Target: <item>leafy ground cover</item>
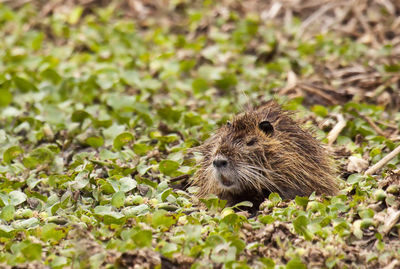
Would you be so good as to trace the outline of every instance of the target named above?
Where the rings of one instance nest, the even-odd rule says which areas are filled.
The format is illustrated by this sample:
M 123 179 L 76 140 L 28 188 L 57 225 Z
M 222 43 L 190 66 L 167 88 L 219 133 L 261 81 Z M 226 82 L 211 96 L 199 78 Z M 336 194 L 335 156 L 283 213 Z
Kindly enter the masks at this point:
M 0 64 L 0 265 L 5 268 L 272 268 L 398 268 L 400 264 L 400 155 L 396 155 L 382 168 L 367 176 L 363 173 L 400 145 L 400 63 L 400 5 L 394 1 L 218 1 L 91 1 L 5 1 L 0 6 Z M 314 128 L 317 136 L 331 147 L 336 154 L 341 191 L 336 197 L 298 197 L 292 201 L 282 201 L 278 195 L 272 194 L 255 217 L 223 206 L 224 202 L 212 197 L 201 202 L 194 198 L 194 189 L 181 190 L 172 186 L 171 179 L 187 179 L 196 169 L 196 157 L 186 151 L 202 142 L 221 124 L 248 105 L 255 105 L 274 97 L 288 109 L 299 111 L 296 115 L 306 126 Z M 338 137 L 329 136 L 339 123 L 345 123 Z

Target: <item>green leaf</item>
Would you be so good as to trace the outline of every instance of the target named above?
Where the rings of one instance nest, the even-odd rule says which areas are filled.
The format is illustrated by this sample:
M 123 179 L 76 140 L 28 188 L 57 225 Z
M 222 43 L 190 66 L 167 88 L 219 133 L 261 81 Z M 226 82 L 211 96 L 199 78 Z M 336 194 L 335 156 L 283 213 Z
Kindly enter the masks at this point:
M 76 24 L 79 20 L 81 16 L 84 9 L 80 6 L 76 6 L 72 11 L 69 16 L 68 21 L 69 24 Z
M 109 225 L 114 224 L 118 225 L 122 225 L 124 224 L 126 219 L 124 215 L 118 212 L 110 212 L 110 213 L 103 216 L 104 220 L 103 219 L 104 224 Z
M 130 133 L 129 132 L 125 132 L 120 134 L 114 139 L 113 144 L 113 145 L 115 149 L 120 150 L 122 147 L 131 142 L 134 140 L 134 136 Z
M 71 117 L 71 120 L 74 122 L 83 122 L 86 118 L 90 118 L 91 117 L 90 114 L 83 110 L 76 110 L 78 111 L 74 111 Z
M 3 158 L 5 162 L 9 164 L 13 160 L 22 154 L 23 154 L 23 151 L 21 147 L 17 146 L 13 146 L 9 148 L 3 153 Z
M 31 243 L 29 242 L 27 246 L 21 249 L 22 254 L 26 257 L 25 258 L 29 260 L 30 261 L 36 260 L 40 260 L 41 259 L 42 251 L 42 246 L 39 244 L 35 243 Z
M 264 257 L 260 258 L 260 260 L 263 264 L 264 265 L 266 266 L 266 269 L 271 269 L 275 268 L 275 263 L 271 258 L 267 258 Z
M 111 206 L 96 206 L 94 209 L 94 213 L 99 215 L 102 216 L 103 216 L 112 212 L 112 210 Z
M 165 107 L 158 109 L 157 112 L 160 117 L 170 123 L 177 123 L 179 120 L 182 114 L 182 111 L 175 109 L 169 106 L 165 106 Z
M 64 268 L 68 263 L 67 258 L 62 256 L 57 256 L 51 261 L 50 266 L 51 264 L 51 268 Z
M 153 217 L 152 226 L 155 228 L 162 227 L 169 228 L 171 225 L 175 224 L 177 220 L 173 216 L 169 216 L 167 211 L 163 210 L 158 210 L 153 213 Z
M 309 200 L 308 197 L 304 197 L 296 196 L 295 199 L 296 204 L 305 208 L 305 206 L 306 208 Z
M 44 34 L 42 33 L 38 33 L 34 39 L 32 41 L 32 49 L 35 50 L 39 50 L 41 48 L 43 39 L 44 39 Z
M 172 191 L 171 189 L 167 189 L 163 191 L 161 195 L 161 199 L 164 203 L 167 198 L 172 192 Z
M 210 87 L 208 81 L 202 78 L 195 78 L 192 83 L 192 87 L 194 91 L 194 93 L 202 93 L 206 91 Z
M 237 82 L 236 76 L 233 74 L 224 74 L 221 79 L 219 79 L 215 81 L 215 85 L 219 88 L 226 90 L 230 89 L 232 87 L 236 86 Z
M 224 243 L 224 244 L 217 245 L 213 250 L 211 256 L 211 260 L 218 263 L 224 263 L 235 260 L 236 258 L 236 248 L 228 245 L 229 244 Z
M 89 259 L 91 268 L 101 268 L 101 266 L 105 260 L 106 256 L 103 252 L 102 252 L 92 255 Z
M 275 220 L 275 219 L 273 216 L 269 215 L 261 215 L 263 216 L 259 216 L 258 218 L 261 223 L 266 224 L 270 224 L 274 222 Z
M 315 114 L 321 117 L 326 117 L 328 115 L 328 111 L 326 107 L 319 105 L 314 105 L 311 109 Z
M 299 215 L 293 222 L 293 226 L 296 232 L 297 233 L 304 236 L 306 238 L 304 239 L 311 240 L 312 238 L 312 233 L 308 230 L 307 226 L 310 222 L 306 216 L 302 215 Z
M 114 193 L 111 200 L 111 205 L 112 205 L 117 208 L 124 206 L 125 198 L 126 198 L 124 192 L 120 191 L 115 193 Z
M 125 193 L 133 189 L 137 186 L 137 182 L 133 179 L 130 177 L 124 177 L 119 179 L 110 178 L 112 179 L 107 179 L 107 182 L 109 182 L 115 192 L 121 191 Z
M 176 172 L 180 165 L 178 162 L 170 160 L 164 160 L 159 163 L 159 168 L 160 172 L 168 176 L 172 175 L 175 171 Z
M 124 208 L 122 211 L 125 216 L 130 217 L 143 215 L 147 213 L 150 209 L 148 205 L 144 204 L 141 204 L 141 205 L 129 207 Z
M 74 181 L 70 182 L 71 187 L 75 190 L 79 190 L 84 188 L 85 187 L 86 187 L 89 182 L 89 177 L 88 179 L 89 173 L 89 172 L 85 170 L 84 170 L 80 172 L 75 176 L 75 177 Z
M 102 127 L 107 128 L 111 126 L 113 122 L 112 121 L 111 119 L 101 120 L 95 119 L 97 118 L 92 118 L 93 124 L 95 128 L 99 128 Z
M 193 112 L 189 112 L 184 114 L 184 121 L 185 125 L 190 126 L 195 126 L 200 125 L 203 121 L 203 120 L 200 115 L 194 114 Z
M 39 220 L 37 218 L 33 217 L 25 220 L 15 221 L 12 224 L 12 225 L 15 229 L 19 229 L 24 230 L 22 229 L 27 229 L 35 227 L 39 225 Z
M 13 81 L 14 81 L 15 86 L 22 92 L 27 93 L 25 92 L 36 91 L 34 92 L 38 91 L 37 87 L 29 81 L 21 77 L 14 77 Z
M 352 174 L 347 178 L 347 182 L 351 184 L 357 183 L 361 181 L 364 177 L 363 175 L 359 174 Z
M 381 189 L 378 189 L 376 190 L 372 193 L 375 200 L 378 201 L 382 201 L 386 199 L 387 195 L 385 191 Z
M 10 201 L 10 205 L 16 206 L 26 201 L 27 197 L 28 196 L 24 193 L 20 191 L 12 191 L 9 193 Z
M 366 219 L 373 218 L 375 214 L 374 210 L 373 210 L 369 208 L 368 209 L 364 209 L 359 211 L 358 214 L 362 219 L 368 218 Z
M 126 84 L 133 86 L 139 85 L 140 83 L 140 77 L 137 71 L 133 70 L 126 70 L 122 72 L 121 77 Z
M 269 200 L 275 204 L 276 204 L 282 201 L 282 199 L 279 195 L 278 193 L 271 193 L 268 198 Z
M 171 254 L 175 252 L 177 252 L 178 248 L 177 244 L 173 243 L 170 243 L 168 242 L 162 247 L 161 252 L 164 256 L 170 257 Z
M 45 79 L 50 81 L 54 84 L 57 84 L 62 81 L 62 77 L 57 73 L 57 71 L 51 68 L 49 68 L 45 70 L 41 73 L 41 76 Z
M 66 236 L 66 233 L 64 229 L 53 223 L 47 223 L 49 224 L 45 224 L 41 229 L 42 240 L 45 241 L 52 240 L 50 241 L 56 242 L 60 241 L 62 239 Z
M 23 159 L 23 163 L 26 168 L 32 169 L 36 168 L 39 164 L 43 164 L 50 163 L 54 160 L 54 156 L 56 153 L 53 148 L 48 146 L 49 147 L 42 147 L 34 149 L 29 155 L 29 156 Z
M 363 219 L 361 222 L 360 227 L 364 229 L 365 229 L 371 226 L 375 226 L 376 223 L 375 223 L 374 219 L 370 218 L 365 218 L 367 219 Z
M 198 241 L 201 239 L 201 235 L 202 227 L 201 225 L 187 225 L 183 227 L 184 231 L 185 231 L 186 239 L 190 241 Z
M 391 65 L 385 65 L 384 68 L 386 72 L 399 72 L 400 70 L 400 64 L 393 64 Z
M 0 238 L 12 238 L 14 233 L 15 229 L 9 226 L 4 225 L 0 224 Z
M 153 237 L 152 231 L 148 230 L 140 230 L 132 236 L 132 238 L 135 243 L 138 247 L 150 247 L 152 242 L 152 235 Z
M 88 145 L 94 148 L 97 148 L 103 146 L 104 142 L 104 139 L 102 137 L 98 136 L 91 136 L 93 137 L 88 137 L 85 141 Z
M 148 153 L 147 152 L 151 150 L 153 147 L 143 143 L 135 143 L 133 146 L 133 150 L 136 154 L 140 155 L 144 155 Z
M 107 205 L 108 206 L 96 206 L 94 209 L 94 213 L 104 218 L 104 223 L 107 224 L 123 224 L 125 217 L 122 213 L 112 211 L 112 207 Z
M 119 190 L 123 192 L 127 192 L 132 190 L 133 189 L 137 186 L 137 182 L 133 179 L 130 177 L 124 177 L 119 180 Z
M 372 158 L 380 154 L 381 154 L 381 149 L 379 148 L 373 148 L 370 152 L 370 157 Z
M 233 206 L 231 207 L 233 208 L 248 207 L 252 207 L 253 205 L 253 203 L 248 201 L 243 201 L 241 202 L 240 202 L 236 204 Z
M 37 158 L 29 157 L 25 157 L 27 158 L 23 158 L 22 162 L 25 167 L 29 169 L 32 169 L 36 168 L 39 164 L 39 160 Z
M 0 215 L 0 219 L 1 219 L 5 221 L 9 221 L 13 219 L 14 217 L 15 211 L 15 207 L 12 205 L 6 205 L 6 206 L 2 208 Z
M 12 103 L 13 97 L 13 96 L 10 92 L 10 91 L 6 89 L 0 88 L 0 107 L 5 107 Z
M 307 269 L 307 267 L 301 262 L 300 258 L 297 257 L 292 259 L 286 264 L 286 269 Z
M 209 209 L 213 209 L 224 208 L 227 203 L 227 200 L 223 200 L 218 198 L 219 197 L 211 196 L 210 198 L 202 199 L 199 200 L 204 203 L 207 207 Z

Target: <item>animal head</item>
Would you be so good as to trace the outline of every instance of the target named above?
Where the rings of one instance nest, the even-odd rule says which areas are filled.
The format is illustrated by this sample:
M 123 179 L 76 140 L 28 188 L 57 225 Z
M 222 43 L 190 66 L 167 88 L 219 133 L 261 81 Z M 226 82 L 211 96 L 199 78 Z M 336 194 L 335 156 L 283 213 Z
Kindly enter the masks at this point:
M 279 151 L 281 140 L 280 141 L 282 120 L 287 121 L 293 121 L 287 116 L 287 112 L 283 112 L 275 102 L 270 102 L 256 109 L 247 111 L 237 116 L 223 126 L 199 148 L 204 157 L 202 164 L 209 180 L 209 184 L 214 184 L 213 188 L 218 188 L 221 192 L 236 193 L 242 192 L 245 188 L 260 191 L 264 189 L 270 189 L 276 191 L 278 188 L 273 181 L 266 180 L 266 176 L 274 173 L 273 169 L 268 167 L 268 160 L 274 157 L 274 152 Z

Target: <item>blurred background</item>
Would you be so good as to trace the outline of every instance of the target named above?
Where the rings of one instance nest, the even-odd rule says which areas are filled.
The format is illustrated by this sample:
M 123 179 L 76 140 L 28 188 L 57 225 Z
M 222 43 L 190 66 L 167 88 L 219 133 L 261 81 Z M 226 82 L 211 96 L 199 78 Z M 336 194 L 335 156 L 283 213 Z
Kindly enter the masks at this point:
M 169 1 L 86 1 L 12 1 L 2 0 L 3 6 L 1 13 L 3 52 L 9 54 L 10 61 L 18 60 L 20 66 L 30 50 L 37 51 L 42 47 L 59 49 L 57 53 L 48 53 L 58 59 L 60 68 L 66 59 L 72 58 L 79 68 L 63 67 L 63 72 L 69 71 L 71 75 L 84 72 L 91 68 L 88 58 L 97 57 L 100 64 L 109 65 L 111 69 L 135 70 L 131 75 L 126 72 L 122 74 L 122 79 L 136 90 L 149 84 L 149 88 L 168 90 L 189 91 L 194 94 L 220 95 L 246 93 L 251 100 L 258 100 L 257 94 L 284 95 L 290 98 L 303 97 L 305 104 L 337 105 L 352 101 L 378 104 L 390 108 L 398 108 L 400 104 L 399 82 L 400 36 L 400 2 L 387 0 L 305 1 L 200 1 L 173 0 Z M 99 71 L 99 76 L 108 76 L 119 79 L 110 69 L 109 72 Z M 13 15 L 6 10 L 25 10 Z M 135 78 L 139 79 L 142 85 L 135 85 Z M 103 89 L 117 85 L 102 85 Z

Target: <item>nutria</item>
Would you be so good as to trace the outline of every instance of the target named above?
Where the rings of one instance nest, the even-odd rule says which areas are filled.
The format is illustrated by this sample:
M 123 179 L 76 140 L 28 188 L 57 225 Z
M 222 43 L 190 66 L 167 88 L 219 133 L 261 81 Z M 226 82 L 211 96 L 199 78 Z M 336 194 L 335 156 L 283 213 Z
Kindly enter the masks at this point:
M 332 195 L 337 194 L 338 188 L 335 178 L 335 171 L 331 158 L 323 146 L 307 131 L 301 128 L 298 123 L 291 116 L 292 112 L 283 110 L 275 101 L 270 101 L 256 109 L 249 110 L 235 117 L 232 122 L 228 122 L 200 146 L 196 150 L 203 155 L 199 170 L 195 173 L 192 185 L 199 186 L 198 197 L 204 197 L 210 194 L 215 194 L 220 198 L 228 201 L 229 206 L 245 200 L 253 202 L 253 207 L 258 208 L 261 202 L 272 192 L 278 192 L 283 199 L 292 199 L 297 196 L 308 196 L 312 193 Z

